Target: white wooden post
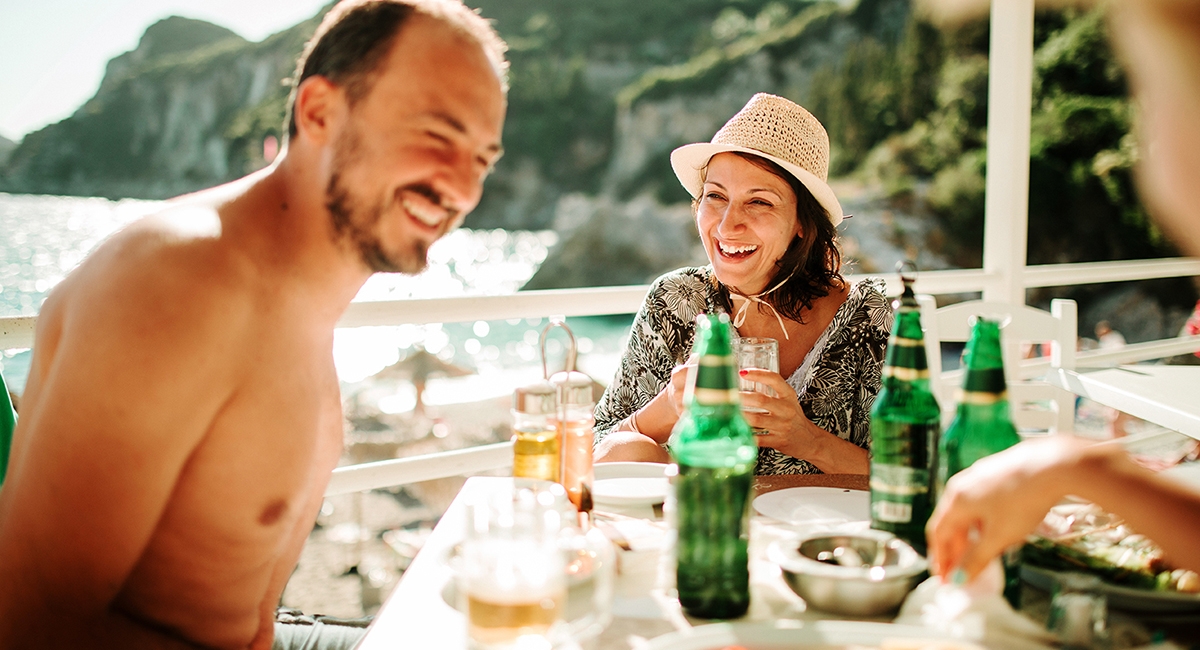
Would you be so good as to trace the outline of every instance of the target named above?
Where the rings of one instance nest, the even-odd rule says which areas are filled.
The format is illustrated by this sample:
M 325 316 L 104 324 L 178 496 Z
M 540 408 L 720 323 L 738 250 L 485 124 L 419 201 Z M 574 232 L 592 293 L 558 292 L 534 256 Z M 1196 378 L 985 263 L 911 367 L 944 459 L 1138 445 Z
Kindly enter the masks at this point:
M 1025 304 L 1024 270 L 1026 265 L 1028 212 L 1034 8 L 1034 0 L 992 0 L 990 30 L 987 160 L 983 265 L 987 279 L 982 299 L 1020 305 Z

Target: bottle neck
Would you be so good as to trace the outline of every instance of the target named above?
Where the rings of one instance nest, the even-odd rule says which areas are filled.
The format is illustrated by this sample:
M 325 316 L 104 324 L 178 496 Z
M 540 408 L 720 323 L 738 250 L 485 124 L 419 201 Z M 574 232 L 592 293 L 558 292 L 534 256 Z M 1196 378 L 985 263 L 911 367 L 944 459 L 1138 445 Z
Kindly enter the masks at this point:
M 884 367 L 882 371 L 883 381 L 886 386 L 895 387 L 908 383 L 928 389 L 930 381 L 924 338 L 918 310 L 902 302 L 896 312 L 896 321 L 889 339 Z
M 740 406 L 735 359 L 732 354 L 701 354 L 698 358 L 694 381 L 686 401 L 689 406 L 715 407 L 720 406 Z

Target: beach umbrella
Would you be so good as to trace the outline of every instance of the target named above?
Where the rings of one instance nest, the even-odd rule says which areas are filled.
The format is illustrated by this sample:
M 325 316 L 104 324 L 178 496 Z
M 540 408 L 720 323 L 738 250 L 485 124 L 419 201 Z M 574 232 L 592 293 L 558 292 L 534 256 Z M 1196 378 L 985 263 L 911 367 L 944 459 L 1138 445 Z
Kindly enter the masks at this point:
M 420 415 L 425 414 L 422 396 L 428 379 L 435 377 L 459 377 L 475 374 L 472 370 L 444 361 L 422 348 L 417 348 L 395 363 L 383 369 L 371 377 L 376 380 L 390 380 L 409 381 L 413 384 L 416 394 L 415 414 Z

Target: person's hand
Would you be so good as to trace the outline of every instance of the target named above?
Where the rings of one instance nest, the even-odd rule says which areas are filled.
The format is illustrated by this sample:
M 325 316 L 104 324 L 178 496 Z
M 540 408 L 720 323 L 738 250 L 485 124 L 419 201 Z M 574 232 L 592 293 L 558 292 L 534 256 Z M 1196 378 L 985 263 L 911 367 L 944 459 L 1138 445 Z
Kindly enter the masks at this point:
M 1047 512 L 1065 495 L 1060 486 L 1068 483 L 1064 474 L 1086 443 L 1068 435 L 1058 435 L 1047 438 L 1023 442 L 1011 448 L 984 458 L 950 478 L 927 525 L 928 546 L 932 573 L 957 581 L 972 579 L 1007 548 L 1024 540 L 1044 518 Z M 952 575 L 960 569 L 966 574 L 961 576 Z
M 672 372 L 670 382 L 663 388 L 662 393 L 674 409 L 676 420 L 685 411 L 684 396 L 687 383 L 688 373 L 694 370 L 698 362 L 698 356 L 693 353 L 684 364 L 675 367 Z
M 822 433 L 805 415 L 795 391 L 778 373 L 760 369 L 743 369 L 738 372 L 743 379 L 767 386 L 775 393 L 774 397 L 761 392 L 744 391 L 740 392 L 743 409 L 758 409 L 766 412 L 743 411 L 747 422 L 756 429 L 758 446 L 771 448 L 793 457 L 803 459 L 818 441 L 818 436 Z

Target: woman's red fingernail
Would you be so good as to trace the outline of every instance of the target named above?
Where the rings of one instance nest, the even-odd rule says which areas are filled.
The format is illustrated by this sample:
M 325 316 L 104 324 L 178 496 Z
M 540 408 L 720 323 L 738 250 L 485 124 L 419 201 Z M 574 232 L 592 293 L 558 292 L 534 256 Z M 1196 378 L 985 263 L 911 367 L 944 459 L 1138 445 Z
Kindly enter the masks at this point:
M 739 369 L 738 373 L 739 373 L 740 376 L 745 376 L 748 374 L 748 370 L 744 369 Z

